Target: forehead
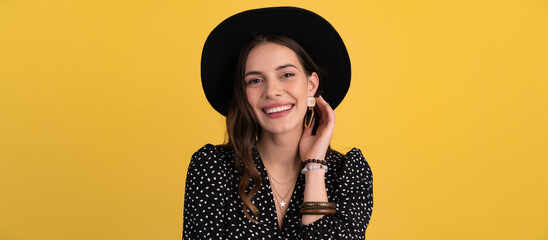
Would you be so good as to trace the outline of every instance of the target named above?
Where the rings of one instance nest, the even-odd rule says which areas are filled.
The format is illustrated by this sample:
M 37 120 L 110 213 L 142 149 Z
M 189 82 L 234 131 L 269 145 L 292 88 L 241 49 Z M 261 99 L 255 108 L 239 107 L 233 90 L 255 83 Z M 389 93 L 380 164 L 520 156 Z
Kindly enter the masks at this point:
M 289 48 L 285 46 L 276 43 L 266 42 L 258 45 L 251 50 L 248 55 L 246 62 L 246 71 L 252 71 L 271 70 L 276 68 L 276 67 L 288 64 L 292 64 L 296 66 L 300 69 L 302 69 L 299 59 L 295 52 Z

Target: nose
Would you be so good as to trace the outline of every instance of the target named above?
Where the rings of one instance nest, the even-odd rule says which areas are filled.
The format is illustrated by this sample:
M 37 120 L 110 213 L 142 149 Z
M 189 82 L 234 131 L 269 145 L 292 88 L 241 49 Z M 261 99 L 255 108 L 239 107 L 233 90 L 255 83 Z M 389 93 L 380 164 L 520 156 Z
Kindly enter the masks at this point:
M 283 88 L 282 84 L 278 80 L 274 78 L 271 78 L 267 80 L 267 84 L 266 88 L 265 95 L 267 98 L 276 98 L 282 96 L 284 91 Z

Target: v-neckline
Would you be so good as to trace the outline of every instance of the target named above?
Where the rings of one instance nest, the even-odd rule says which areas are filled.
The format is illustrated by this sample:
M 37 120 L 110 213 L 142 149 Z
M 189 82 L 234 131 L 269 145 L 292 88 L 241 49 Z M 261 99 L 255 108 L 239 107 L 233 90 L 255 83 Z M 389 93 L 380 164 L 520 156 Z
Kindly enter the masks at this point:
M 261 176 L 265 185 L 269 191 L 267 191 L 270 203 L 274 205 L 274 209 L 273 213 L 276 217 L 275 221 L 273 221 L 278 232 L 281 233 L 287 228 L 288 219 L 297 215 L 297 209 L 296 205 L 299 197 L 301 198 L 300 200 L 302 201 L 302 196 L 297 196 L 299 195 L 297 191 L 299 185 L 301 181 L 303 181 L 301 174 L 298 175 L 293 187 L 292 193 L 290 199 L 288 203 L 289 205 L 283 217 L 282 226 L 280 227 L 277 214 L 278 212 L 276 206 L 276 201 L 274 195 L 273 189 L 264 164 L 260 155 L 254 146 L 254 150 L 255 158 L 259 166 Z M 300 221 L 300 218 L 295 220 Z

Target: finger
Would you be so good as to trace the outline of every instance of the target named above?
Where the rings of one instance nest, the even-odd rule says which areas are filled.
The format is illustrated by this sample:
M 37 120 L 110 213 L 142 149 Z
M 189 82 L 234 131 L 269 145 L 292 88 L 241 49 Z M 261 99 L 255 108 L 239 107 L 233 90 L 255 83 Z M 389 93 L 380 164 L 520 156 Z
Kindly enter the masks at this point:
M 327 102 L 321 95 L 318 99 L 318 105 L 321 117 L 321 121 L 326 124 L 334 124 L 335 118 L 335 114 L 333 110 Z

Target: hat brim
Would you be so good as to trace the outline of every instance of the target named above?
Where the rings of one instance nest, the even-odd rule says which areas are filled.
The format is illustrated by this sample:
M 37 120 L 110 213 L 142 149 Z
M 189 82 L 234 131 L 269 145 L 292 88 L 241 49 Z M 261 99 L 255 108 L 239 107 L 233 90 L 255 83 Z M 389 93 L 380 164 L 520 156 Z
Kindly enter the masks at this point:
M 311 57 L 313 61 L 327 72 L 328 76 L 322 76 L 329 79 L 321 82 L 323 90 L 322 96 L 334 109 L 338 106 L 345 96 L 350 85 L 351 70 L 349 56 L 343 41 L 337 32 L 329 22 L 320 16 L 310 11 L 301 8 L 289 7 L 273 7 L 245 11 L 232 16 L 220 23 L 209 35 L 204 45 L 201 62 L 201 71 L 202 85 L 207 99 L 214 109 L 223 115 L 227 115 L 229 105 L 233 96 L 233 78 L 240 49 L 255 37 L 262 34 L 270 34 L 286 36 L 298 42 Z

